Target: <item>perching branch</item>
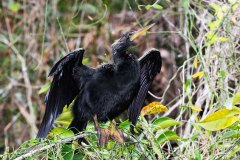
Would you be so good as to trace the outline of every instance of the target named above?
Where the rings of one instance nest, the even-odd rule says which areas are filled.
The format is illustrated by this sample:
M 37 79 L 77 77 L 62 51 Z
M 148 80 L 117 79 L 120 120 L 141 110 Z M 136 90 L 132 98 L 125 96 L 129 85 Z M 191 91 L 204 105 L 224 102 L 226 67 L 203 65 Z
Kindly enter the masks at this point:
M 80 134 L 69 138 L 63 139 L 61 139 L 54 143 L 50 144 L 46 146 L 41 146 L 41 145 L 35 148 L 27 153 L 16 158 L 13 160 L 22 160 L 33 155 L 37 153 L 51 148 L 55 146 L 60 143 L 65 143 L 73 141 L 78 139 L 81 138 L 91 135 L 93 133 L 83 133 L 85 134 Z

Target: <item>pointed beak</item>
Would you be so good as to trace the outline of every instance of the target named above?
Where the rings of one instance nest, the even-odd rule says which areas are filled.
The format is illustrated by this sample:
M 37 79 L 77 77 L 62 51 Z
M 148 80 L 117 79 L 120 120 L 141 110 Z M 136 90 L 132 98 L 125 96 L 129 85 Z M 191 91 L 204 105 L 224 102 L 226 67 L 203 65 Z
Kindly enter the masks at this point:
M 147 32 L 147 31 L 155 25 L 155 23 L 152 24 L 147 26 L 143 28 L 138 31 L 135 32 L 130 38 L 131 41 L 133 41 L 133 40 Z

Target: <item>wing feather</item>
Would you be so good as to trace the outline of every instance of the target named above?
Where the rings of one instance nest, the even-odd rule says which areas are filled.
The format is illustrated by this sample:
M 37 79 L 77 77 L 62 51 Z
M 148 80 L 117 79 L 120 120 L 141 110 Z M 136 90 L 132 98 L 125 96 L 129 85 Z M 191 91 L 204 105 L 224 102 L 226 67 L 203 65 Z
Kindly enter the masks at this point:
M 50 89 L 47 94 L 45 99 L 46 107 L 45 113 L 37 135 L 38 138 L 45 137 L 48 133 L 53 125 L 54 121 L 59 115 L 62 111 L 65 105 L 69 105 L 72 102 L 79 92 L 78 85 L 74 79 L 73 76 L 73 70 L 74 66 L 78 65 L 81 66 L 82 64 L 82 60 L 84 52 L 84 49 L 80 49 L 76 50 L 68 54 L 61 59 L 54 65 L 50 71 L 49 76 L 54 76 L 51 85 Z
M 145 55 L 139 59 L 141 72 L 140 79 L 140 87 L 138 92 L 129 108 L 129 119 L 132 123 L 133 124 L 131 127 L 131 133 L 134 133 L 133 129 L 136 124 L 138 118 L 148 91 L 149 87 L 151 84 L 156 74 L 160 72 L 162 63 L 161 60 L 161 56 L 159 51 L 155 49 L 152 49 L 148 52 Z

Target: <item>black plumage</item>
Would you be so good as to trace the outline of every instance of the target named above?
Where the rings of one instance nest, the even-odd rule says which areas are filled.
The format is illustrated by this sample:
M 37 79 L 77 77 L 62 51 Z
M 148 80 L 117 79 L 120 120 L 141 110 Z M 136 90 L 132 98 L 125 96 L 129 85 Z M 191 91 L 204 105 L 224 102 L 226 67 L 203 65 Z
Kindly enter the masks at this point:
M 53 76 L 52 84 L 45 100 L 46 102 L 46 109 L 45 114 L 37 135 L 38 138 L 45 137 L 50 130 L 55 120 L 62 111 L 64 106 L 70 104 L 76 97 L 72 112 L 74 117 L 69 127 L 71 129 L 76 133 L 85 129 L 88 121 L 93 120 L 95 115 L 99 121 L 111 120 L 121 114 L 125 110 L 129 108 L 129 120 L 135 125 L 137 121 L 149 87 L 155 76 L 161 70 L 161 59 L 160 52 L 153 48 L 139 59 L 136 56 L 129 53 L 128 48 L 133 45 L 131 37 L 134 35 L 134 32 L 129 32 L 124 35 L 112 45 L 112 51 L 113 63 L 102 65 L 96 69 L 90 68 L 82 64 L 84 49 L 81 48 L 70 53 L 57 62 L 52 68 L 48 76 Z M 133 127 L 131 127 L 131 131 L 133 132 Z

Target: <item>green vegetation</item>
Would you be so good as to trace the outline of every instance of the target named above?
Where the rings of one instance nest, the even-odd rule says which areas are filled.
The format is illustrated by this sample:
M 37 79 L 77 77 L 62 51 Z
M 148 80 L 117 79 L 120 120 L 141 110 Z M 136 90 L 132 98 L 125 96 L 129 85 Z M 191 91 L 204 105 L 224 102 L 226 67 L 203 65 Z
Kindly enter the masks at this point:
M 240 155 L 240 62 L 240 0 L 212 1 L 185 0 L 175 1 L 165 0 L 149 1 L 111 0 L 83 1 L 54 0 L 50 1 L 5 0 L 0 2 L 0 132 L 0 158 L 5 159 L 38 159 L 42 158 L 49 159 L 192 159 L 196 160 L 207 159 L 239 159 Z M 127 120 L 127 112 L 115 120 L 119 129 L 124 131 L 126 141 L 123 145 L 112 140 L 104 147 L 97 147 L 97 134 L 92 123 L 88 124 L 86 132 L 74 136 L 72 132 L 66 129 L 71 119 L 71 107 L 65 108 L 63 113 L 57 120 L 54 128 L 47 139 L 34 139 L 45 109 L 44 102 L 44 97 L 50 85 L 50 80 L 47 76 L 51 66 L 61 57 L 68 52 L 81 47 L 86 48 L 86 57 L 83 64 L 93 67 L 111 60 L 111 45 L 121 34 L 131 30 L 135 30 L 152 23 L 156 24 L 147 35 L 138 41 L 133 50 L 139 57 L 148 49 L 154 47 L 161 51 L 163 62 L 161 74 L 156 77 L 151 91 L 161 99 L 156 99 L 151 96 L 146 100 L 147 104 L 152 101 L 161 101 L 160 105 L 156 103 L 146 106 L 144 115 L 140 116 L 135 135 L 129 133 L 130 124 Z M 91 144 L 84 146 L 79 146 L 75 140 L 83 135 Z M 162 106 L 163 103 L 169 109 L 156 109 L 157 105 Z M 110 122 L 106 122 L 102 127 L 109 127 Z M 68 140 L 74 140 L 71 145 Z

